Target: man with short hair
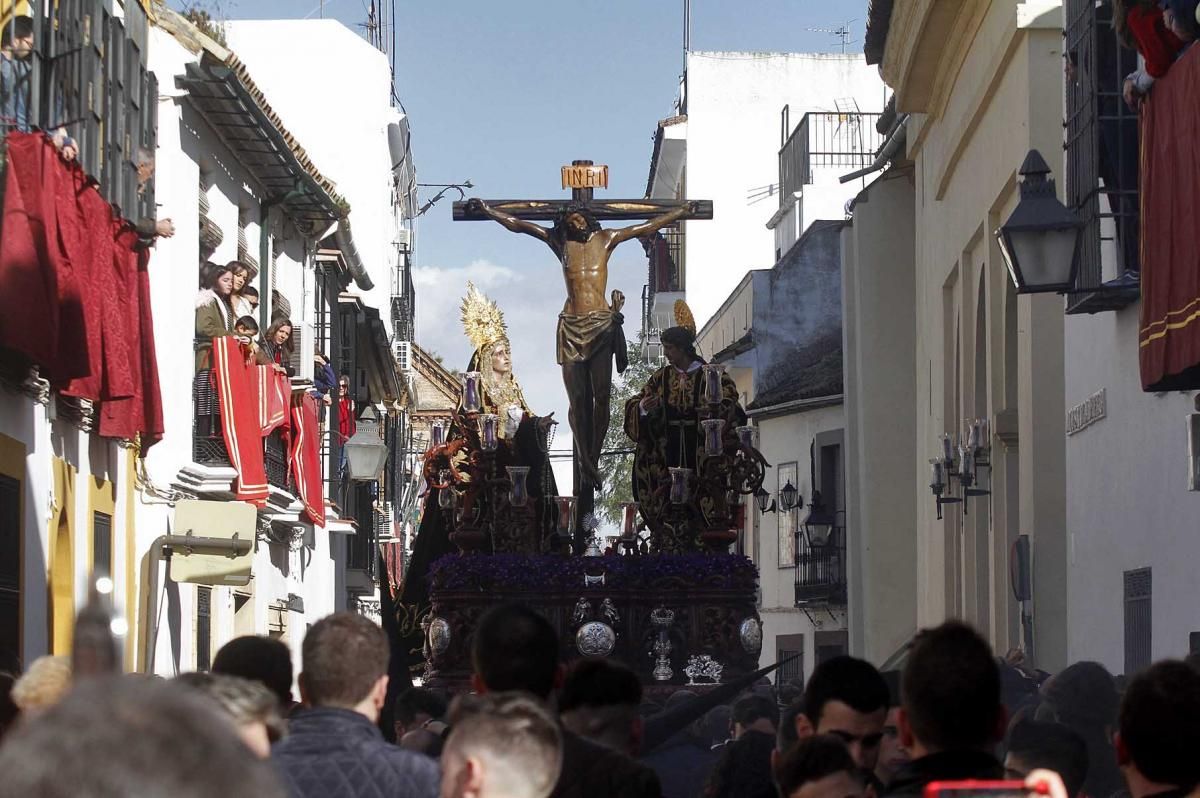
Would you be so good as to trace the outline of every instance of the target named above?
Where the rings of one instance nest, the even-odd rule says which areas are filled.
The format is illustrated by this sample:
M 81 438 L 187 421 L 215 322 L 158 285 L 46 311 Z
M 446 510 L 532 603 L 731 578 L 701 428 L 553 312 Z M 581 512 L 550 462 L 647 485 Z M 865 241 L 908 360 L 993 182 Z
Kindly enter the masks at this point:
M 1132 798 L 1160 797 L 1173 798 L 1191 793 L 1200 785 L 1200 759 L 1197 755 L 1197 744 L 1200 739 L 1200 672 L 1184 662 L 1163 660 L 1132 678 L 1121 701 L 1115 745 L 1118 760 Z
M 393 723 L 396 742 L 402 747 L 436 757 L 440 756 L 448 726 L 444 719 L 448 708 L 445 698 L 432 690 L 419 687 L 411 687 L 400 693 L 393 702 Z
M 321 619 L 308 630 L 302 645 L 302 669 L 298 680 L 305 709 L 293 716 L 288 737 L 275 746 L 271 755 L 294 798 L 374 798 L 379 795 L 430 798 L 438 794 L 438 769 L 430 758 L 387 744 L 376 724 L 386 695 L 389 647 L 381 627 L 357 613 L 339 612 Z
M 605 659 L 584 659 L 578 661 L 567 671 L 558 704 L 563 727 L 593 742 L 634 757 L 638 755 L 642 739 L 643 721 L 638 712 L 643 692 L 641 682 L 633 671 L 621 664 Z
M 473 669 L 472 686 L 478 694 L 515 691 L 525 691 L 544 703 L 548 703 L 555 688 L 562 684 L 564 671 L 559 660 L 559 640 L 556 632 L 546 619 L 524 605 L 508 604 L 493 608 L 481 618 L 472 637 L 471 648 Z M 556 798 L 605 798 L 617 795 L 633 798 L 658 798 L 661 794 L 660 784 L 654 772 L 624 755 L 588 741 L 569 731 L 563 730 L 563 766 L 552 795 Z
M 912 760 L 898 771 L 888 788 L 888 796 L 919 795 L 933 781 L 975 779 L 993 780 L 1004 778 L 1004 769 L 991 752 L 1006 728 L 1006 714 L 1001 702 L 999 671 L 989 645 L 973 628 L 959 621 L 950 621 L 938 627 L 919 632 L 912 646 L 902 675 L 902 706 L 898 717 L 901 742 L 910 752 Z
M 292 695 L 293 669 L 290 649 L 281 641 L 265 636 L 245 635 L 234 638 L 223 645 L 217 652 L 213 660 L 211 670 L 215 673 L 241 677 L 262 683 L 278 698 L 281 710 L 285 715 L 295 706 Z
M 879 750 L 874 771 L 874 780 L 884 787 L 890 783 L 899 769 L 910 761 L 909 753 L 900 740 L 899 728 L 900 698 L 900 672 L 893 670 L 881 674 L 888 688 L 889 698 L 888 710 L 885 718 Z
M 10 131 L 29 132 L 31 128 L 30 111 L 30 88 L 32 57 L 34 45 L 34 26 L 32 17 L 23 15 L 13 16 L 0 33 L 0 137 Z
M 5 737 L 0 753 L 0 798 L 110 798 L 115 795 L 130 798 L 283 798 L 284 792 L 267 762 L 257 759 L 209 699 L 164 681 L 143 675 L 93 677 L 74 689 L 63 701 L 38 718 L 24 720 Z
M 496 693 L 482 696 L 465 696 L 455 703 L 451 717 L 452 727 L 441 758 L 442 778 L 441 798 L 548 798 L 558 779 L 562 764 L 562 734 L 553 717 L 531 697 L 517 693 Z
M 889 703 L 889 692 L 886 684 L 876 668 L 866 661 L 843 655 L 830 658 L 817 667 L 808 681 L 803 700 L 805 711 L 795 718 L 797 736 L 801 739 L 812 734 L 831 734 L 842 739 L 860 768 L 866 773 L 872 773 L 876 765 Z
M 779 715 L 778 708 L 772 700 L 762 695 L 751 694 L 742 697 L 734 703 L 730 722 L 732 738 L 736 740 L 741 739 L 747 732 L 755 732 L 775 736 Z
M 1082 798 L 1089 765 L 1087 748 L 1083 738 L 1063 724 L 1039 721 L 1026 718 L 1016 723 L 1010 731 L 1004 765 L 1007 778 L 1024 781 L 1034 769 L 1047 769 L 1059 774 L 1070 798 Z
M 775 780 L 781 798 L 864 798 L 866 793 L 861 771 L 843 742 L 832 735 L 813 735 L 802 740 L 781 755 L 775 766 Z

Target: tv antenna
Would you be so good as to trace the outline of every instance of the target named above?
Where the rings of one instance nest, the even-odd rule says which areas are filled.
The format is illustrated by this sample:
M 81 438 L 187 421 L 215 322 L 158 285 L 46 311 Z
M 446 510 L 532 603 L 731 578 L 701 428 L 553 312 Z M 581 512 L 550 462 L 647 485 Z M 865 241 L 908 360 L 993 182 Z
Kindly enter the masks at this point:
M 845 54 L 847 45 L 857 43 L 857 40 L 851 41 L 850 39 L 852 32 L 850 26 L 857 19 L 852 19 L 839 25 L 835 28 L 807 28 L 806 30 L 810 32 L 829 34 L 840 39 L 841 53 Z

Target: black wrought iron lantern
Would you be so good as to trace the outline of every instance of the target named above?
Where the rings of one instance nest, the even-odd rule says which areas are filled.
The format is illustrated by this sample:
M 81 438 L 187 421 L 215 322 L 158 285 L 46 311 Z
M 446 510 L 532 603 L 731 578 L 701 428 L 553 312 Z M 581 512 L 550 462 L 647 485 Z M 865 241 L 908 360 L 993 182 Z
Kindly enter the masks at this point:
M 795 508 L 801 500 L 798 489 L 789 480 L 779 492 L 779 507 L 784 511 L 789 511 Z
M 760 514 L 764 514 L 768 512 L 776 512 L 776 506 L 770 495 L 765 489 L 760 486 L 754 495 L 755 502 Z
M 1058 200 L 1050 168 L 1037 150 L 1030 150 L 1021 168 L 1020 200 L 1008 219 L 995 233 L 1004 259 L 1018 293 L 1068 293 L 1074 289 L 1078 264 L 1078 249 L 1084 224 L 1077 215 Z
M 819 491 L 815 491 L 809 507 L 809 513 L 804 522 L 805 533 L 811 546 L 825 546 L 831 542 L 833 529 L 836 525 L 835 515 L 824 505 Z
M 357 431 L 345 444 L 347 467 L 350 479 L 358 481 L 367 481 L 377 479 L 388 458 L 388 447 L 379 434 L 378 415 L 373 406 L 368 404 L 358 422 Z

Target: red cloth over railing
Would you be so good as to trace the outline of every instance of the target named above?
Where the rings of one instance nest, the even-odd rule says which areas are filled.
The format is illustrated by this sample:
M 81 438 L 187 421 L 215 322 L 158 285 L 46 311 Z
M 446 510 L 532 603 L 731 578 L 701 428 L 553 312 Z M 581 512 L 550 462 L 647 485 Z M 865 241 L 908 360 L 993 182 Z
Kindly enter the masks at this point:
M 1166 76 L 1157 81 L 1141 111 L 1141 320 L 1139 338 L 1141 380 L 1145 391 L 1189 390 L 1200 388 L 1200 242 L 1196 221 L 1200 200 L 1200 75 L 1200 47 L 1194 46 L 1174 64 Z
M 129 224 L 114 217 L 112 209 L 78 166 L 64 161 L 43 134 L 14 132 L 8 135 L 2 234 L 0 238 L 0 347 L 29 359 L 62 394 L 100 402 L 99 435 L 129 439 L 141 434 L 143 450 L 163 437 L 163 420 L 151 313 L 147 251 L 134 249 L 138 239 Z
M 291 383 L 286 374 L 276 371 L 273 366 L 259 364 L 257 368 L 260 387 L 259 394 L 259 413 L 262 435 L 266 437 L 277 428 L 287 425 L 289 420 L 289 407 L 291 395 Z
M 221 425 L 230 463 L 237 473 L 234 483 L 236 499 L 263 506 L 269 493 L 265 469 L 262 429 L 258 413 L 260 389 L 258 370 L 249 351 L 235 336 L 225 336 L 212 339 L 213 370 L 212 375 L 218 399 Z
M 324 526 L 326 518 L 320 455 L 320 440 L 315 398 L 303 392 L 293 402 L 291 408 L 291 436 L 290 459 L 294 484 L 303 506 L 303 513 L 315 525 Z

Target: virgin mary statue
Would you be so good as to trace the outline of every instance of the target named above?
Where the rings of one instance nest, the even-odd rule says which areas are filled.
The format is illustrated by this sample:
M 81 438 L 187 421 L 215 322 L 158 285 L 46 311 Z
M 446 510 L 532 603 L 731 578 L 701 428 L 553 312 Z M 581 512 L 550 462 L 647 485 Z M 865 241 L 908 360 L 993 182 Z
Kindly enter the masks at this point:
M 482 412 L 499 416 L 499 442 L 496 453 L 497 472 L 503 475 L 505 466 L 528 466 L 527 488 L 535 516 L 536 530 L 533 540 L 540 551 L 549 548 L 555 515 L 547 504 L 557 491 L 548 457 L 549 434 L 555 422 L 550 414 L 540 417 L 533 414 L 513 373 L 511 348 L 502 310 L 469 282 L 468 291 L 462 303 L 462 323 L 473 348 L 467 371 L 480 373 Z M 430 566 L 438 559 L 457 550 L 450 540 L 445 512 L 439 508 L 439 493 L 445 489 L 431 483 L 424 496 L 421 517 L 411 559 L 393 609 L 397 623 L 392 658 L 401 657 L 410 668 L 420 662 L 423 643 L 422 621 L 430 610 L 428 576 Z M 447 443 L 463 439 L 462 432 L 453 426 L 447 436 Z M 460 463 L 472 453 L 461 448 L 455 456 Z M 460 400 L 459 419 L 466 419 Z M 393 680 L 404 677 L 393 672 Z

